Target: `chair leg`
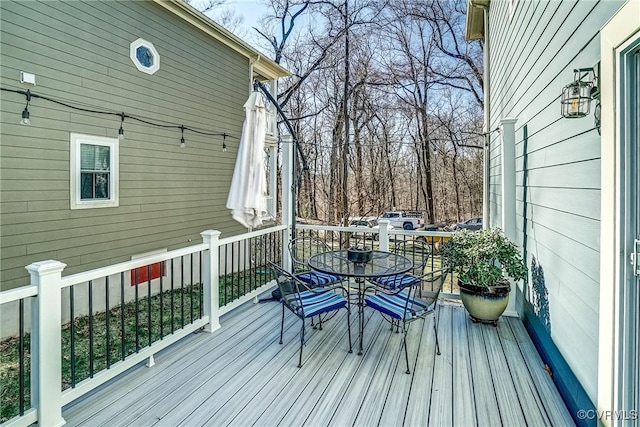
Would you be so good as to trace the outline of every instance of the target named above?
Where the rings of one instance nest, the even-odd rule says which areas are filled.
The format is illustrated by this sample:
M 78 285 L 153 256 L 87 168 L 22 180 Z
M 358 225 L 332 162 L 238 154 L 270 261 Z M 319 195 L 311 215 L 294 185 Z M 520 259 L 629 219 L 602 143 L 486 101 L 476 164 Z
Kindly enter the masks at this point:
M 282 317 L 281 322 L 280 339 L 279 344 L 282 344 L 283 342 L 283 327 L 284 323 L 285 307 L 283 302 L 282 307 Z
M 352 353 L 352 346 L 351 331 L 351 327 L 350 316 L 351 312 L 349 300 L 347 298 L 347 312 L 348 310 L 347 317 L 348 330 L 349 348 L 349 353 Z
M 436 345 L 436 349 L 437 355 L 440 355 L 441 353 L 439 348 L 439 344 L 437 330 L 437 317 L 435 316 L 433 317 L 434 321 L 434 326 Z
M 301 334 L 301 338 L 299 360 L 298 368 L 302 368 L 302 355 L 304 342 L 305 330 L 305 317 L 301 318 L 302 324 Z
M 403 343 L 405 354 L 406 370 L 406 374 L 410 374 L 408 352 L 407 343 L 406 339 L 408 331 L 408 327 L 409 325 L 404 322 L 403 323 Z

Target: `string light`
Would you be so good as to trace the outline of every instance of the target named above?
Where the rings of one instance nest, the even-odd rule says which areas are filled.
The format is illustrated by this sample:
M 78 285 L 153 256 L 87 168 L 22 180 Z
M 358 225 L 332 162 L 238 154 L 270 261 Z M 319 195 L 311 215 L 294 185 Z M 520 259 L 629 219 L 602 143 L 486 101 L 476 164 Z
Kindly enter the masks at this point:
M 28 89 L 25 93 L 26 99 L 26 105 L 22 113 L 22 118 L 20 123 L 23 125 L 30 125 L 30 112 L 29 114 L 28 108 L 31 98 L 31 93 Z
M 121 122 L 120 127 L 118 131 L 118 139 L 122 141 L 125 138 L 124 135 L 123 123 L 125 118 L 125 114 L 123 111 L 121 114 Z
M 184 131 L 186 130 L 200 135 L 213 136 L 222 136 L 223 138 L 230 137 L 239 140 L 240 138 L 221 132 L 216 132 L 194 128 L 180 124 L 168 124 L 141 117 L 119 112 L 81 107 L 46 96 L 30 92 L 30 90 L 23 90 L 0 87 L 1 91 L 16 93 L 25 96 L 27 102 L 22 114 L 21 124 L 26 125 L 30 125 L 30 113 L 28 109 L 29 104 L 32 98 L 38 98 L 79 111 L 97 114 L 116 116 L 121 118 L 120 128 L 118 130 L 118 140 L 124 140 L 124 132 L 123 123 L 125 118 L 139 122 L 148 125 L 168 129 L 180 129 L 181 133 L 180 147 L 186 147 L 186 143 L 184 139 Z
M 225 152 L 227 151 L 226 140 L 226 136 L 227 136 L 225 132 L 223 135 L 222 151 Z

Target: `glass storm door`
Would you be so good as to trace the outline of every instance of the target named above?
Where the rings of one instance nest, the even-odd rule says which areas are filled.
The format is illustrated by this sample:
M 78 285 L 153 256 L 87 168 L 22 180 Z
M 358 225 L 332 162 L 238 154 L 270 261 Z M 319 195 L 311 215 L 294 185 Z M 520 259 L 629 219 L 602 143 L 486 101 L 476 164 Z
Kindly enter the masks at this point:
M 621 178 L 621 200 L 623 201 L 621 247 L 622 256 L 620 294 L 620 318 L 619 389 L 619 408 L 623 411 L 619 424 L 623 426 L 640 427 L 640 209 L 640 38 L 636 38 L 622 53 L 620 60 L 621 103 L 620 108 L 621 164 L 623 168 Z

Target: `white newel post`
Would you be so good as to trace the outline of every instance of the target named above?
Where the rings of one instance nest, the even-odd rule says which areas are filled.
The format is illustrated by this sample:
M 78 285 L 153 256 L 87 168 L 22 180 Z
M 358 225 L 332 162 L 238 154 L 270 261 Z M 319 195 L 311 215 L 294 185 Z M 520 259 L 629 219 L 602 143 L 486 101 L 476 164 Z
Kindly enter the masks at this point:
M 381 251 L 389 251 L 389 240 L 388 227 L 391 221 L 384 219 L 379 221 L 379 247 Z
M 62 321 L 61 310 L 61 282 L 62 272 L 66 264 L 52 260 L 48 260 L 31 264 L 26 267 L 30 275 L 30 284 L 38 286 L 38 294 L 32 312 L 32 335 L 31 339 L 32 359 L 31 363 L 32 399 L 32 405 L 38 410 L 38 424 L 42 426 L 61 426 L 66 423 L 62 416 L 61 369 L 61 325 Z
M 205 327 L 205 331 L 212 332 L 220 328 L 219 315 L 219 273 L 218 244 L 220 231 L 214 230 L 205 230 L 201 235 L 205 244 L 209 245 L 208 253 L 203 258 L 203 274 L 204 314 L 209 316 L 210 321 Z

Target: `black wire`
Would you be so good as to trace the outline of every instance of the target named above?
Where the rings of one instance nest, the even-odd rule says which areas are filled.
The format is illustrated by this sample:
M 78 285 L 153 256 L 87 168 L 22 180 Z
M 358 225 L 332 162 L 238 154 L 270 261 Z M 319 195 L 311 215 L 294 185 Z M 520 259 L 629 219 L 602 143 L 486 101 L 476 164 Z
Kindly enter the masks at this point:
M 187 130 L 197 134 L 209 136 L 220 136 L 224 138 L 229 137 L 238 140 L 241 138 L 222 132 L 205 131 L 184 125 L 165 124 L 156 122 L 122 112 L 119 112 L 93 109 L 81 107 L 46 96 L 34 93 L 29 90 L 25 91 L 21 90 L 4 88 L 0 88 L 0 90 L 8 92 L 17 93 L 26 96 L 28 101 L 32 98 L 38 98 L 76 110 L 90 113 L 115 116 L 120 117 L 123 122 L 125 118 L 129 119 L 152 126 L 161 128 Z
M 239 141 L 241 138 L 222 132 L 217 132 L 206 130 L 202 130 L 184 125 L 180 124 L 165 124 L 121 112 L 93 109 L 81 107 L 46 96 L 34 93 L 29 90 L 21 90 L 4 88 L 0 88 L 3 91 L 21 94 L 27 97 L 28 103 L 31 98 L 38 98 L 79 111 L 97 114 L 110 115 L 120 117 L 122 122 L 126 119 L 130 119 L 141 123 L 160 128 L 181 130 L 183 134 L 185 130 L 201 135 L 210 136 L 219 136 L 224 138 L 232 138 Z M 367 147 L 383 147 L 389 144 L 412 145 L 414 144 L 401 141 L 387 141 L 389 142 L 371 143 L 361 143 L 360 146 Z M 332 148 L 333 145 L 313 142 L 298 141 L 299 145 L 311 146 L 315 146 L 319 148 Z M 450 141 L 443 139 L 431 139 L 432 142 L 443 141 Z M 473 139 L 462 138 L 462 142 L 472 141 Z M 293 144 L 294 142 L 281 141 L 279 142 L 285 144 L 289 143 Z M 500 131 L 498 127 L 490 132 Z M 482 134 L 476 134 L 481 136 Z

